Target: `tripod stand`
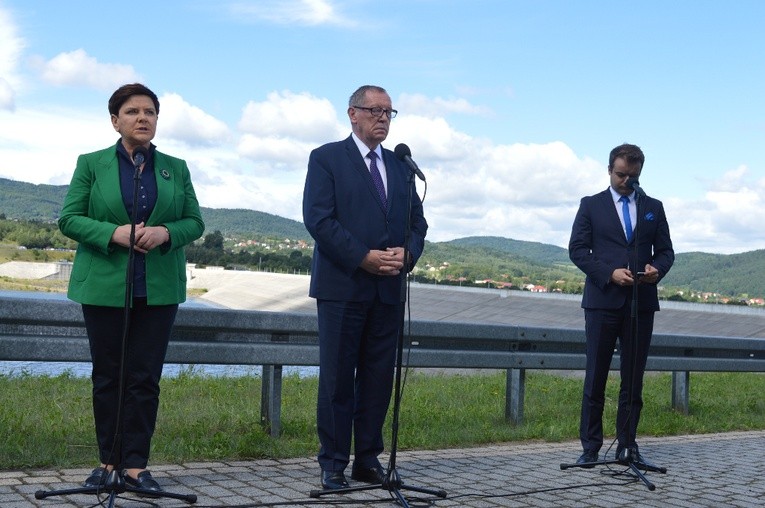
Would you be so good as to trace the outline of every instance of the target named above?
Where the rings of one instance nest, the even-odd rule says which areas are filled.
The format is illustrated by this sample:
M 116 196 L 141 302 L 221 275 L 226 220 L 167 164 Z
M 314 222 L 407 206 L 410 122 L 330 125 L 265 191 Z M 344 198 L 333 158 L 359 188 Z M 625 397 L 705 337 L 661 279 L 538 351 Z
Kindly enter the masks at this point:
M 650 491 L 655 491 L 655 485 L 647 479 L 641 470 L 641 468 L 645 471 L 658 472 L 664 474 L 668 471 L 666 468 L 643 463 L 637 461 L 637 457 L 634 449 L 626 448 L 620 454 L 620 456 L 614 459 L 580 463 L 564 463 L 560 464 L 560 469 L 565 470 L 571 468 L 592 468 L 596 466 L 606 466 L 616 464 L 629 467 L 632 472 L 641 480 Z
M 124 479 L 116 469 L 110 472 L 103 486 L 93 487 L 82 487 L 47 491 L 41 490 L 35 492 L 35 499 L 42 499 L 55 496 L 77 495 L 78 494 L 98 496 L 102 494 L 108 494 L 109 496 L 106 506 L 113 507 L 117 496 L 125 492 L 134 493 L 147 498 L 158 498 L 163 497 L 181 500 L 191 504 L 196 502 L 197 498 L 196 494 L 179 494 L 165 491 L 155 492 L 126 485 Z
M 116 426 L 114 430 L 111 458 L 105 462 L 119 466 L 123 460 L 122 447 L 122 436 L 123 432 L 122 417 L 125 392 L 125 379 L 128 338 L 130 334 L 131 314 L 135 269 L 135 232 L 137 220 L 138 194 L 142 167 L 148 156 L 148 151 L 140 145 L 133 150 L 133 163 L 134 167 L 131 222 L 126 273 L 122 328 L 119 375 L 116 410 Z M 43 499 L 54 496 L 73 495 L 79 494 L 94 495 L 108 494 L 107 507 L 112 508 L 118 495 L 127 492 L 137 494 L 142 497 L 153 498 L 165 497 L 182 500 L 188 503 L 195 503 L 198 497 L 193 494 L 178 494 L 169 492 L 146 489 L 127 485 L 124 477 L 120 473 L 117 466 L 108 473 L 103 485 L 87 486 L 77 488 L 35 492 L 35 499 Z
M 638 286 L 640 278 L 647 274 L 641 270 L 639 262 L 641 253 L 640 247 L 641 199 L 645 197 L 635 177 L 630 177 L 625 185 L 636 192 L 635 211 L 636 223 L 632 238 L 634 252 L 628 256 L 628 269 L 632 279 L 631 298 L 629 305 L 629 321 L 619 323 L 620 331 L 615 324 L 619 322 L 618 312 L 625 312 L 624 307 L 613 310 L 596 307 L 592 314 L 587 314 L 587 376 L 583 401 L 581 432 L 585 452 L 576 464 L 559 464 L 562 470 L 575 467 L 592 468 L 598 465 L 618 464 L 628 466 L 650 491 L 656 488 L 640 470 L 666 473 L 666 469 L 649 463 L 640 456 L 634 441 L 641 403 L 639 390 L 637 404 L 635 400 L 635 389 L 641 390 L 653 322 L 653 309 L 649 309 L 650 317 L 646 312 L 641 322 L 648 327 L 649 333 L 641 336 L 638 332 L 639 321 L 638 306 Z M 628 394 L 621 390 L 617 418 L 617 431 L 620 444 L 614 460 L 588 460 L 592 454 L 597 459 L 596 452 L 587 452 L 588 442 L 599 446 L 602 441 L 602 423 L 589 413 L 602 417 L 602 405 L 599 416 L 589 401 L 602 397 L 607 373 L 613 354 L 613 344 L 618 335 L 623 346 L 628 342 L 628 349 L 622 348 L 621 357 L 622 383 L 629 381 Z M 643 259 L 652 259 L 654 243 L 653 236 L 643 252 Z M 624 224 L 627 231 L 631 230 L 629 212 L 626 201 L 624 207 Z M 605 338 L 596 346 L 591 342 L 593 333 L 603 334 Z M 612 276 L 612 282 L 624 285 L 625 280 L 617 277 L 618 268 Z M 652 276 L 656 275 L 656 269 L 652 266 L 646 268 Z M 652 212 L 647 220 L 656 220 Z M 588 395 L 588 390 L 592 390 L 596 395 Z M 612 199 L 609 193 L 606 199 Z M 626 193 L 620 200 L 625 200 Z
M 414 170 L 408 173 L 407 184 L 408 188 L 407 209 L 404 237 L 404 251 L 403 255 L 404 265 L 400 288 L 397 344 L 395 368 L 391 450 L 387 471 L 382 482 L 373 484 L 335 489 L 314 490 L 310 491 L 310 498 L 316 498 L 328 494 L 340 494 L 377 489 L 385 490 L 392 494 L 400 505 L 406 508 L 410 506 L 401 491 L 408 490 L 431 495 L 446 499 L 447 493 L 443 490 L 436 490 L 403 484 L 396 468 L 401 397 L 401 378 L 403 359 L 405 315 L 405 304 L 407 300 L 407 279 L 406 275 L 409 255 L 409 243 L 411 235 L 411 220 L 412 198 L 414 190 Z M 397 147 L 396 154 L 400 151 Z

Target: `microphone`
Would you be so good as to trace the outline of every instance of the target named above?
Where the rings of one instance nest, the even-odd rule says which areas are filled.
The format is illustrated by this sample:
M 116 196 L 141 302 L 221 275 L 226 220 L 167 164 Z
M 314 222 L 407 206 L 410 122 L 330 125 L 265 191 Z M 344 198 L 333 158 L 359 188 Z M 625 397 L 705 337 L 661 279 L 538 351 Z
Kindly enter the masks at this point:
M 645 193 L 641 186 L 640 187 L 639 181 L 637 177 L 630 177 L 627 182 L 626 184 L 629 188 L 637 193 L 637 195 L 644 196 L 645 196 Z
M 135 168 L 137 169 L 145 162 L 148 157 L 148 150 L 142 146 L 137 146 L 133 151 L 133 163 Z
M 410 168 L 422 181 L 426 181 L 425 177 L 417 165 L 411 157 L 411 151 L 407 145 L 402 143 L 397 145 L 394 150 L 395 156 L 400 160 L 406 163 Z

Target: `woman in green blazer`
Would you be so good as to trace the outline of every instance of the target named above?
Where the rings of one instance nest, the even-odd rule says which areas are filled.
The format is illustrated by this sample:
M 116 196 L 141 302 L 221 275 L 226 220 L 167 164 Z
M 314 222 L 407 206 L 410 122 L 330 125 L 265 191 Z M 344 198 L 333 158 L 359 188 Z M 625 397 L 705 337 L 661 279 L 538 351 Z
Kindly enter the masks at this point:
M 151 491 L 162 490 L 147 469 L 151 438 L 154 431 L 159 401 L 159 383 L 171 330 L 179 304 L 186 299 L 186 266 L 183 247 L 202 236 L 204 225 L 186 161 L 157 152 L 151 142 L 156 132 L 159 103 L 156 94 L 142 84 L 128 84 L 116 90 L 108 102 L 112 125 L 121 137 L 114 146 L 79 156 L 58 224 L 61 232 L 79 243 L 69 284 L 68 297 L 81 304 L 92 357 L 93 405 L 100 463 L 82 485 L 96 488 L 104 486 L 111 470 L 121 471 L 127 485 Z M 131 294 L 127 295 L 127 271 L 133 210 L 133 191 L 137 181 L 139 185 L 135 213 L 134 260 Z M 120 403 L 120 370 L 127 300 L 130 304 L 126 339 L 124 394 Z M 134 150 L 142 146 L 148 153 L 137 180 L 133 159 Z

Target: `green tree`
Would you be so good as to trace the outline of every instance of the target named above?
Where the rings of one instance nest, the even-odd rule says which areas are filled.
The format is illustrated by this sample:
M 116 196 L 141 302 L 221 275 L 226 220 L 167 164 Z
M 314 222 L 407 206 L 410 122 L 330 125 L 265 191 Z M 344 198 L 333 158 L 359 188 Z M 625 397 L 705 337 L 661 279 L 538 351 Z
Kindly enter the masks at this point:
M 203 248 L 208 249 L 222 253 L 224 249 L 224 238 L 222 234 L 218 229 L 213 233 L 209 234 L 205 236 L 203 243 Z

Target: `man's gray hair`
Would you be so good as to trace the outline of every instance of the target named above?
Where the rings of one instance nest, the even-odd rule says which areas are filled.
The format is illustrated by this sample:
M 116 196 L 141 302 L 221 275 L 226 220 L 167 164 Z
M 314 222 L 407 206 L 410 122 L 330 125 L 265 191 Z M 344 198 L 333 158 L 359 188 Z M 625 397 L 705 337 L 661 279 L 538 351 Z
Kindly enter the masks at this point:
M 356 90 L 349 98 L 349 107 L 359 106 L 363 106 L 363 101 L 367 92 L 370 91 L 387 94 L 387 91 L 383 88 L 378 86 L 372 85 L 363 85 Z

